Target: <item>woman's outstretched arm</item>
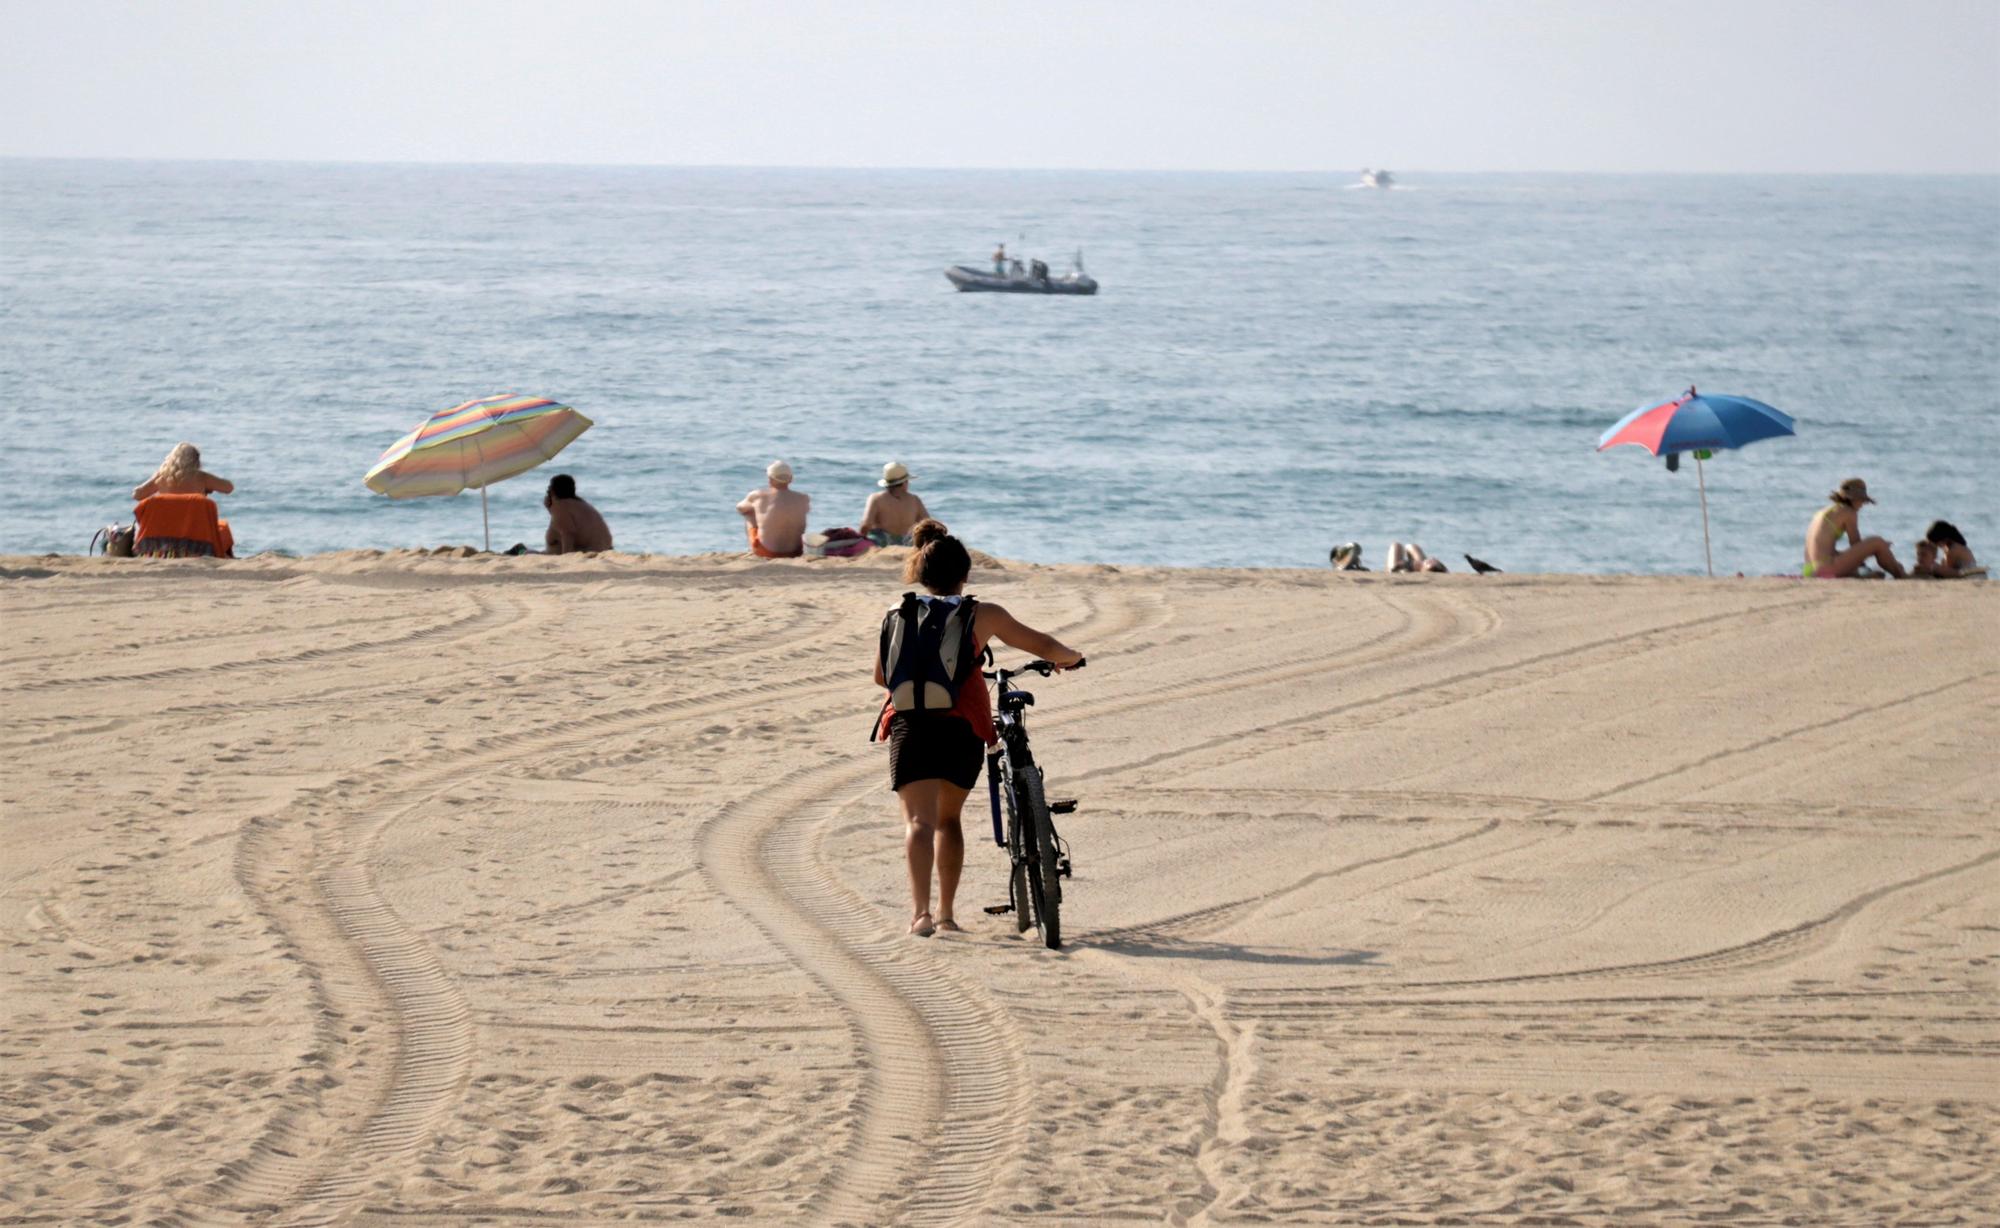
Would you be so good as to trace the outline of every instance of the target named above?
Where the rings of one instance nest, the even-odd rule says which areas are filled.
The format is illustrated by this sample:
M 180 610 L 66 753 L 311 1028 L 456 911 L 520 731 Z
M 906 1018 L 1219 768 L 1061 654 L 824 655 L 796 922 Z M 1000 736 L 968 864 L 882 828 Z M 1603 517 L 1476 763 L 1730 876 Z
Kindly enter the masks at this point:
M 1049 634 L 1023 624 L 1000 606 L 981 602 L 978 609 L 979 630 L 982 638 L 997 638 L 1010 646 L 1063 667 L 1071 666 L 1083 659 L 1083 655 Z

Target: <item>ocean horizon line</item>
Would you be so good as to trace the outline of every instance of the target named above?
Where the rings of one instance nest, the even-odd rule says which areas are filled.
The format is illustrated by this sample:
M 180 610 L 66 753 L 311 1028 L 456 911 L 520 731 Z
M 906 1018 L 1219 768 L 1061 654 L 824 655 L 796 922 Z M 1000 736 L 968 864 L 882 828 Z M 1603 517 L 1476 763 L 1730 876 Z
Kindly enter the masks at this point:
M 1235 178 L 1319 177 L 1357 174 L 1374 163 L 1311 168 L 1260 168 L 795 164 L 775 163 L 437 159 L 395 158 L 340 158 L 0 153 L 0 163 L 76 163 L 105 165 L 488 168 L 550 168 L 588 170 L 745 171 L 798 173 L 1161 176 L 1189 176 Z M 1629 170 L 1544 168 L 1536 169 L 1468 169 L 1416 166 L 1400 169 L 1392 162 L 1383 165 L 1400 176 L 1421 175 L 1496 178 L 1656 179 L 1754 179 L 1931 180 L 2000 179 L 2000 170 L 1718 170 L 1672 169 Z

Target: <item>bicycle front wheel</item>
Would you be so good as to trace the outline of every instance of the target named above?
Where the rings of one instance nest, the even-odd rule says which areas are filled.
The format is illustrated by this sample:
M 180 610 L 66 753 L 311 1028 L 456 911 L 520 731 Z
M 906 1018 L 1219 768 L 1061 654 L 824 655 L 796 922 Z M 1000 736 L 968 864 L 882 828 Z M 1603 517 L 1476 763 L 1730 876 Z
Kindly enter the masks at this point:
M 1007 780 L 1001 792 L 1005 802 L 1007 846 L 1010 861 L 1009 884 L 1009 901 L 1012 906 L 1017 933 L 1026 931 L 1034 922 L 1034 895 L 1027 868 L 1034 855 L 1034 836 L 1027 823 L 1015 784 L 1022 774 L 1014 768 L 1011 757 L 1003 756 L 999 762 Z
M 1061 947 L 1060 909 L 1061 895 L 1059 865 L 1060 855 L 1051 818 L 1045 801 L 1039 768 L 1030 766 L 1019 774 L 1023 835 L 1031 841 L 1025 860 L 1030 894 L 1035 906 L 1035 923 L 1046 947 L 1053 950 Z

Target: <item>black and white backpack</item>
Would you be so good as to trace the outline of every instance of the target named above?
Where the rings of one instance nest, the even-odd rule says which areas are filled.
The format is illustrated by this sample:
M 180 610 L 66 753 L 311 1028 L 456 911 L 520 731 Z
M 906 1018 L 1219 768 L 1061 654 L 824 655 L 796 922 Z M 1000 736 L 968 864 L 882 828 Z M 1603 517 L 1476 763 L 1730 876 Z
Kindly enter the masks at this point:
M 979 665 L 973 633 L 977 603 L 973 597 L 949 598 L 921 597 L 907 592 L 900 603 L 885 614 L 880 635 L 879 658 L 889 691 L 889 706 L 898 712 L 946 712 L 954 706 L 960 689 Z

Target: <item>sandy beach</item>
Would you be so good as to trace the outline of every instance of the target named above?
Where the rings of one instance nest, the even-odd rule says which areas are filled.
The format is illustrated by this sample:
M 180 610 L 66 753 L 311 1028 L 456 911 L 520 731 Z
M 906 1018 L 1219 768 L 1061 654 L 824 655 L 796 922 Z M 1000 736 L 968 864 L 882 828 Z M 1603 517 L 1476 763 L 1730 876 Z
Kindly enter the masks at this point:
M 909 939 L 900 829 L 882 750 L 867 744 L 876 617 L 900 589 L 890 559 L 765 565 L 734 557 L 521 559 L 356 552 L 291 561 L 0 560 L 5 959 L 0 961 L 0 1224 L 589 1224 L 728 1215 L 749 1223 L 1991 1224 L 2000 1199 L 2000 588 L 1989 585 L 978 566 L 972 587 L 1087 652 L 1090 669 L 1035 684 L 1034 741 L 1055 794 L 1076 794 L 1065 952 L 1046 952 L 978 909 L 1005 896 L 980 789 L 967 813 L 966 935 Z

